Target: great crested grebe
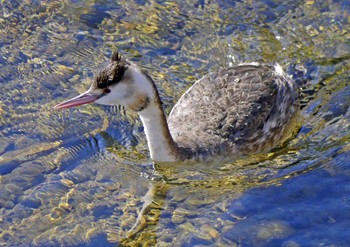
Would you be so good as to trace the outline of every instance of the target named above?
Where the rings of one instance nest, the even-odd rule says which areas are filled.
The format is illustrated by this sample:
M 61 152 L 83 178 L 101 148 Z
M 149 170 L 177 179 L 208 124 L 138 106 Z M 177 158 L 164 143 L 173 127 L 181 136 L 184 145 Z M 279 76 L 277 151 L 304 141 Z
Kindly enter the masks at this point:
M 296 114 L 298 107 L 298 95 L 295 83 L 285 74 L 279 65 L 270 66 L 255 64 L 244 64 L 222 69 L 214 73 L 210 73 L 199 80 L 185 92 L 173 108 L 167 120 L 164 113 L 158 91 L 151 77 L 137 66 L 124 58 L 120 53 L 114 52 L 109 62 L 94 78 L 92 85 L 87 91 L 76 97 L 56 105 L 55 109 L 68 108 L 93 102 L 105 105 L 120 105 L 137 112 L 143 124 L 152 160 L 156 162 L 175 162 L 191 160 L 201 160 L 218 155 L 233 157 L 255 153 L 270 149 L 280 142 L 288 131 L 292 119 Z

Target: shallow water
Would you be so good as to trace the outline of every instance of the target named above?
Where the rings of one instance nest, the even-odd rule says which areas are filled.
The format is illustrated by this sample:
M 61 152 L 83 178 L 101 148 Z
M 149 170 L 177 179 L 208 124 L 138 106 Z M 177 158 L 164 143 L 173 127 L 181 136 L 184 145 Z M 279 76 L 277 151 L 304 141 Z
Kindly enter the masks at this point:
M 348 246 L 350 242 L 350 131 L 350 65 L 349 0 L 311 1 L 201 1 L 83 1 L 29 1 L 2 1 L 0 16 L 0 124 L 0 246 L 171 246 Z M 209 71 L 241 62 L 257 61 L 267 63 L 280 63 L 302 88 L 300 119 L 300 129 L 288 142 L 266 154 L 226 164 L 218 160 L 210 166 L 198 165 L 190 167 L 154 167 L 149 158 L 141 123 L 135 114 L 115 108 L 92 105 L 64 111 L 53 111 L 52 106 L 85 90 L 93 73 L 116 48 L 147 70 L 157 83 L 167 113 L 186 88 Z

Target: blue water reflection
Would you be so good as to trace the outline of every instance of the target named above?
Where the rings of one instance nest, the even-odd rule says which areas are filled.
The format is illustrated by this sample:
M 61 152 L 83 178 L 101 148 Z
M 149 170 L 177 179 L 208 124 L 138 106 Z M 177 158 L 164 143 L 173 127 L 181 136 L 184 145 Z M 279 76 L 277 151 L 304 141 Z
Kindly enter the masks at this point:
M 34 1 L 2 1 L 0 15 L 0 244 L 4 246 L 176 246 L 349 246 L 350 169 L 350 89 L 349 0 L 261 1 L 156 1 L 136 0 L 106 1 Z M 280 63 L 301 88 L 300 130 L 283 146 L 277 147 L 267 155 L 224 165 L 218 160 L 211 166 L 175 167 L 155 167 L 149 157 L 142 125 L 136 114 L 114 107 L 92 105 L 66 111 L 55 111 L 51 108 L 57 103 L 87 89 L 94 73 L 116 48 L 148 72 L 157 83 L 166 114 L 185 90 L 203 75 L 220 67 L 246 62 Z

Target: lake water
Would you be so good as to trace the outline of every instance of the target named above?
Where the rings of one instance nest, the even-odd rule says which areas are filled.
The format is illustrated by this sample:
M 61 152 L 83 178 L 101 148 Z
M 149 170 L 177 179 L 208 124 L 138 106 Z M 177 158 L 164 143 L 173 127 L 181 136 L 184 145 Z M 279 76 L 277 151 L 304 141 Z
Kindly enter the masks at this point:
M 202 0 L 168 1 L 124 0 L 116 1 L 40 0 L 11 1 L 0 2 L 0 242 L 0 246 L 282 246 L 350 246 L 350 4 L 349 0 L 283 0 L 241 1 Z M 166 167 L 156 166 L 150 161 L 142 126 L 136 114 L 122 109 L 93 105 L 62 111 L 52 110 L 54 105 L 87 89 L 94 72 L 116 49 L 148 71 L 157 84 L 167 113 L 185 90 L 209 71 L 243 62 L 279 63 L 301 87 L 300 129 L 288 142 L 268 153 L 227 164 L 217 161 L 212 166 Z

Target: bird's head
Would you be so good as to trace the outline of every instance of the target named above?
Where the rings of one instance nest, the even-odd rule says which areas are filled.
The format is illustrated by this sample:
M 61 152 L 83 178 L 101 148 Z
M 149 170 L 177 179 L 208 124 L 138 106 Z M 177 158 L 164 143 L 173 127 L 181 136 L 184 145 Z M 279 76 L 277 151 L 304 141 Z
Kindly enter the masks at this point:
M 117 52 L 114 52 L 110 60 L 95 76 L 92 84 L 87 91 L 75 97 L 54 106 L 55 109 L 63 109 L 86 104 L 95 103 L 106 105 L 119 105 L 135 111 L 141 111 L 147 107 L 149 103 L 155 99 L 157 94 L 153 81 L 147 74 L 143 72 L 135 65 L 127 60 Z

